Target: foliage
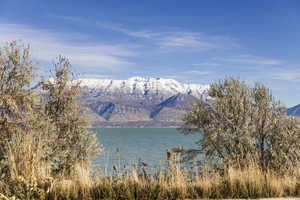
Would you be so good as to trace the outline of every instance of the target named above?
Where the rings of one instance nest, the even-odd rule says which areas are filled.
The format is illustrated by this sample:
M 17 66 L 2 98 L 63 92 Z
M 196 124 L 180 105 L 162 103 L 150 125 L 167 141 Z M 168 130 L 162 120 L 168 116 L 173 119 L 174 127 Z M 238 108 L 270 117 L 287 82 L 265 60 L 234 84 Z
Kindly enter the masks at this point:
M 209 93 L 211 99 L 209 103 L 204 102 L 194 105 L 191 111 L 187 113 L 184 119 L 185 123 L 182 129 L 184 133 L 200 133 L 200 139 L 197 143 L 200 149 L 200 153 L 209 161 L 213 162 L 217 167 L 221 164 L 247 166 L 250 160 L 254 160 L 259 163 L 263 169 L 273 168 L 279 170 L 286 170 L 292 165 L 300 161 L 300 123 L 296 118 L 286 115 L 286 109 L 277 101 L 275 101 L 269 89 L 258 83 L 252 88 L 241 81 L 233 78 L 229 78 L 215 83 L 210 86 Z
M 50 121 L 55 125 L 55 143 L 52 144 L 52 152 L 51 159 L 53 159 L 56 172 L 70 173 L 72 167 L 79 163 L 83 165 L 87 165 L 94 154 L 98 152 L 99 148 L 96 137 L 95 132 L 90 131 L 87 129 L 88 123 L 84 114 L 84 110 L 77 98 L 79 97 L 81 91 L 80 88 L 80 82 L 74 82 L 71 78 L 71 74 L 69 61 L 63 57 L 59 57 L 58 61 L 55 65 L 55 75 L 53 79 L 42 82 L 43 88 L 46 93 L 46 104 L 45 109 L 46 115 L 50 117 Z
M 35 109 L 34 106 L 34 102 L 36 101 L 36 97 L 33 91 L 28 90 L 33 77 L 33 66 L 29 58 L 29 48 L 24 48 L 20 49 L 16 45 L 16 43 L 12 43 L 7 46 L 1 49 L 0 54 L 0 133 L 1 131 L 0 140 L 0 159 L 3 159 L 3 155 L 5 151 L 5 142 L 10 140 L 11 136 L 15 133 L 26 132 L 33 128 L 31 122 L 35 119 L 33 119 L 31 114 L 33 114 Z
M 133 168 L 129 171 L 121 171 L 114 176 L 106 176 L 97 174 L 93 176 L 85 169 L 79 166 L 75 166 L 73 173 L 67 177 L 56 178 L 47 186 L 41 184 L 37 186 L 30 184 L 26 184 L 10 185 L 10 189 L 1 186 L 0 181 L 0 200 L 2 194 L 8 197 L 14 196 L 18 199 L 46 199 L 50 200 L 63 199 L 69 200 L 76 199 L 143 199 L 159 199 L 163 200 L 168 199 L 222 199 L 243 198 L 248 199 L 274 197 L 300 197 L 300 175 L 299 166 L 293 166 L 294 175 L 280 175 L 273 171 L 264 171 L 255 163 L 251 163 L 246 168 L 235 168 L 231 167 L 225 168 L 223 173 L 208 169 L 202 174 L 194 175 L 192 181 L 185 171 L 182 171 L 180 166 L 174 166 L 170 169 L 157 171 L 154 175 L 148 174 L 144 172 L 139 173 L 137 169 Z
M 70 65 L 67 59 L 60 57 L 55 65 L 55 74 L 53 79 L 40 81 L 37 85 L 42 87 L 33 87 L 35 68 L 31 61 L 28 47 L 20 46 L 13 42 L 0 50 L 0 199 L 41 199 L 175 199 L 216 198 L 246 198 L 300 196 L 300 167 L 299 163 L 290 164 L 299 158 L 299 138 L 298 123 L 295 119 L 286 116 L 280 104 L 274 102 L 268 90 L 259 84 L 253 90 L 237 80 L 228 80 L 212 86 L 210 92 L 213 100 L 210 105 L 197 105 L 187 116 L 188 122 L 186 127 L 187 132 L 204 130 L 202 141 L 207 158 L 216 159 L 215 163 L 230 162 L 244 162 L 244 166 L 226 167 L 220 172 L 214 168 L 208 168 L 201 173 L 182 170 L 179 162 L 171 160 L 165 170 L 159 170 L 154 174 L 149 174 L 144 170 L 119 171 L 115 176 L 107 176 L 96 173 L 92 175 L 89 166 L 89 161 L 96 152 L 101 150 L 96 142 L 95 134 L 87 130 L 88 123 L 85 119 L 84 110 L 78 100 L 80 93 L 79 83 L 71 79 Z M 278 174 L 274 162 L 284 167 L 289 163 L 290 173 Z M 243 159 L 254 156 L 256 160 L 246 165 Z M 273 169 L 263 170 L 261 166 L 273 166 Z M 216 150 L 215 145 L 220 148 Z
M 30 59 L 29 47 L 19 46 L 14 42 L 12 42 L 0 50 L 0 129 L 0 160 L 1 164 L 0 169 L 6 168 L 7 162 L 7 154 L 9 153 L 10 143 L 15 136 L 31 135 L 37 138 L 41 138 L 52 133 L 52 127 L 49 123 L 48 117 L 43 113 L 43 107 L 38 92 L 30 88 L 34 77 L 34 71 L 36 68 Z M 16 148 L 15 146 L 10 148 Z
M 40 186 L 49 184 L 53 178 L 53 176 L 70 175 L 74 169 L 71 166 L 79 165 L 83 167 L 87 167 L 94 154 L 100 150 L 96 138 L 95 133 L 88 130 L 88 124 L 84 114 L 84 110 L 77 98 L 80 94 L 79 83 L 72 84 L 70 78 L 70 65 L 67 59 L 60 57 L 55 67 L 56 73 L 52 81 L 46 80 L 38 81 L 35 74 L 37 67 L 35 67 L 31 59 L 29 46 L 28 48 L 13 42 L 0 49 L 0 177 L 3 182 L 9 186 L 10 190 L 15 191 L 21 189 L 20 194 L 24 195 L 21 199 L 37 198 L 40 193 Z M 32 87 L 35 83 L 36 87 Z

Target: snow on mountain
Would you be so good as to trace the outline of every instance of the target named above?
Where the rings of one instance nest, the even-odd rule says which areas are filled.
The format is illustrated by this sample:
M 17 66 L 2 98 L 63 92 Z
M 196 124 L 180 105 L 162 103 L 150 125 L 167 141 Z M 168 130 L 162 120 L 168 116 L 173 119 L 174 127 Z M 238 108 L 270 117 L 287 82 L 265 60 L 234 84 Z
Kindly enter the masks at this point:
M 178 127 L 182 122 L 183 117 L 193 103 L 208 100 L 208 85 L 192 84 L 187 84 L 179 82 L 173 79 L 159 78 L 153 78 L 133 77 L 126 80 L 102 79 L 91 79 L 87 78 L 75 80 L 75 84 L 78 80 L 83 88 L 83 92 L 81 99 L 84 104 L 89 110 L 92 121 L 92 125 L 95 127 Z
M 191 95 L 197 98 L 201 99 L 205 99 L 207 96 L 207 91 L 210 85 L 191 84 L 187 84 L 179 82 L 173 79 L 157 78 L 132 77 L 126 80 L 101 79 L 79 79 L 81 86 L 87 88 L 91 92 L 101 92 L 102 95 L 105 95 L 119 93 L 128 94 L 139 97 L 154 96 L 152 95 L 162 96 L 166 97 L 179 94 L 184 94 Z

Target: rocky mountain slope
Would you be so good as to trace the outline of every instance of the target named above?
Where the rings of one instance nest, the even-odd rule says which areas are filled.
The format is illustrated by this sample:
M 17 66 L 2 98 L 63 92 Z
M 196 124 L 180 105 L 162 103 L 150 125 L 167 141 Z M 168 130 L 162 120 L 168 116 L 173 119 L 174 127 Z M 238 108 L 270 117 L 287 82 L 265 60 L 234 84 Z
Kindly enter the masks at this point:
M 300 104 L 297 105 L 288 109 L 287 112 L 288 115 L 292 115 L 300 117 Z
M 182 118 L 185 112 L 189 109 L 191 104 L 198 101 L 206 101 L 207 95 L 208 85 L 187 84 L 181 83 L 173 79 L 153 78 L 133 77 L 126 80 L 92 79 L 80 79 L 81 85 L 83 88 L 83 96 L 81 97 L 85 105 L 89 109 L 89 113 L 93 127 L 174 127 L 182 124 Z

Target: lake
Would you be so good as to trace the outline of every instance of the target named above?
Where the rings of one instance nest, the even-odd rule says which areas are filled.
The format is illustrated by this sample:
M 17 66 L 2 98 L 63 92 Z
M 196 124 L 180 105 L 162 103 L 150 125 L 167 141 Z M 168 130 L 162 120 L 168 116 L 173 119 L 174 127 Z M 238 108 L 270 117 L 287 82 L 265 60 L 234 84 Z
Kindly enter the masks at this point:
M 93 130 L 97 132 L 98 138 L 104 149 L 104 151 L 95 161 L 95 163 L 100 165 L 103 169 L 110 170 L 114 165 L 119 167 L 136 165 L 140 161 L 148 164 L 152 168 L 163 165 L 166 155 L 166 149 L 171 149 L 177 146 L 181 146 L 184 148 L 195 148 L 196 146 L 195 142 L 199 139 L 199 135 L 195 134 L 189 135 L 184 135 L 174 128 L 98 128 Z

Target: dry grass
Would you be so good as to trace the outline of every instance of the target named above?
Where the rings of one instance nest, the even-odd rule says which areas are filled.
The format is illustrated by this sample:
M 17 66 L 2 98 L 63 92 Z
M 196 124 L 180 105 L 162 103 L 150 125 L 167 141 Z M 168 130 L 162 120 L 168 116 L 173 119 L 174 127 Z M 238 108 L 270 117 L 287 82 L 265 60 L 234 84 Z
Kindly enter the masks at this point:
M 169 164 L 167 169 L 158 171 L 151 175 L 146 173 L 145 170 L 133 168 L 129 171 L 120 172 L 113 176 L 107 176 L 96 173 L 91 174 L 91 170 L 78 164 L 74 167 L 72 172 L 68 177 L 64 176 L 51 175 L 47 162 L 43 162 L 41 142 L 34 137 L 26 136 L 17 136 L 10 142 L 5 167 L 0 170 L 5 174 L 0 176 L 0 199 L 46 199 L 51 200 L 70 199 L 142 199 L 188 199 L 211 198 L 256 198 L 300 196 L 300 165 L 290 166 L 290 172 L 286 174 L 279 174 L 271 170 L 266 171 L 262 171 L 254 162 L 249 164 L 247 168 L 234 168 L 230 167 L 221 172 L 212 170 L 208 167 L 204 167 L 201 172 L 192 174 L 183 170 L 177 162 Z
M 254 166 L 244 169 L 228 168 L 223 176 L 216 172 L 207 172 L 198 176 L 194 180 L 190 180 L 186 173 L 177 168 L 159 172 L 154 175 L 145 176 L 145 173 L 138 173 L 136 169 L 132 169 L 130 173 L 125 173 L 114 177 L 110 176 L 91 176 L 88 170 L 83 168 L 78 165 L 70 177 L 61 177 L 44 179 L 44 183 L 40 180 L 36 186 L 32 185 L 27 185 L 20 179 L 14 183 L 17 187 L 7 187 L 13 191 L 2 190 L 3 196 L 10 197 L 16 197 L 20 199 L 111 199 L 186 199 L 209 198 L 256 198 L 300 196 L 300 174 L 289 175 L 279 175 L 272 171 L 264 172 Z M 300 167 L 295 167 L 296 172 Z

